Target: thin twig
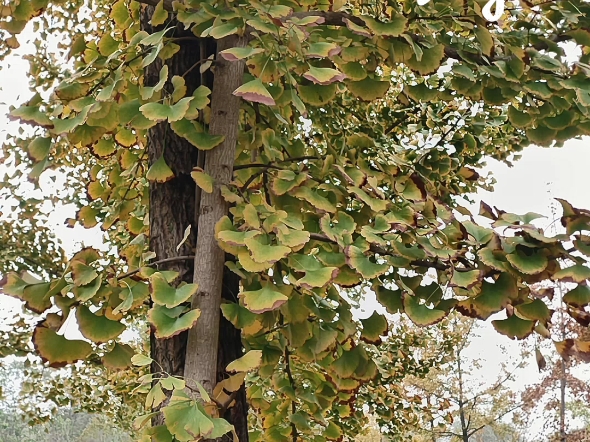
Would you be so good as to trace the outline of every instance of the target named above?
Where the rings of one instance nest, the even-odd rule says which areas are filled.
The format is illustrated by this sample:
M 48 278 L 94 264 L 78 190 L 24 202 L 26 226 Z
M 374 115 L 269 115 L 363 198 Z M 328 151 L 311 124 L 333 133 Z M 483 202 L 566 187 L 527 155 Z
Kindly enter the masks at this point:
M 150 267 L 165 263 L 172 262 L 181 261 L 194 260 L 195 257 L 192 255 L 185 255 L 182 256 L 166 258 L 146 264 L 141 267 Z M 118 281 L 134 275 L 139 272 L 141 268 L 125 273 L 117 277 Z

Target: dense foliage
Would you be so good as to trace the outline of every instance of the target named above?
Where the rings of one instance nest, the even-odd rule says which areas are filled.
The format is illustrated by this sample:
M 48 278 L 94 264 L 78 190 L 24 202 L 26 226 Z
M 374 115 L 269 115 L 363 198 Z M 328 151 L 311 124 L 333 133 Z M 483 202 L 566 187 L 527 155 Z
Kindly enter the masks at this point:
M 187 356 L 201 359 L 186 364 L 183 378 L 159 373 L 143 378 L 149 391 L 145 405 L 163 412 L 163 424 L 149 429 L 150 414 L 135 422 L 157 441 L 220 437 L 232 427 L 221 417 L 249 372 L 248 400 L 255 414 L 251 440 L 337 440 L 364 421 L 362 394 L 388 382 L 389 372 L 372 355 L 390 328 L 386 317 L 378 313 L 356 322 L 343 289 L 372 290 L 390 314 L 402 312 L 419 326 L 435 325 L 454 311 L 479 320 L 504 311 L 507 318 L 493 320 L 494 327 L 507 337 L 522 339 L 533 333 L 548 337 L 552 313 L 540 292 L 532 292 L 529 285 L 549 280 L 580 284 L 564 302 L 570 315 L 585 328 L 590 324 L 587 257 L 590 253 L 590 213 L 562 201 L 564 234 L 549 237 L 533 224 L 538 214 L 513 214 L 482 204 L 480 214 L 490 222 L 482 226 L 460 203 L 468 193 L 490 184 L 476 170 L 488 156 L 510 162 L 529 143 L 549 146 L 590 132 L 590 4 L 579 0 L 508 3 L 501 21 L 490 23 L 482 15 L 483 1 L 383 2 L 330 1 L 218 2 L 212 0 L 148 1 L 155 9 L 130 1 L 88 3 L 39 0 L 8 0 L 0 10 L 0 54 L 18 46 L 19 34 L 32 22 L 38 52 L 29 57 L 33 97 L 9 115 L 31 129 L 11 139 L 4 148 L 5 192 L 25 198 L 8 223 L 17 232 L 21 222 L 34 220 L 40 203 L 18 190 L 23 176 L 35 183 L 58 170 L 67 176 L 64 195 L 80 206 L 75 223 L 105 229 L 114 247 L 108 254 L 87 248 L 74 255 L 60 272 L 58 256 L 43 274 L 9 273 L 2 291 L 23 300 L 28 309 L 44 316 L 32 334 L 36 351 L 50 366 L 58 367 L 91 358 L 114 370 L 153 362 L 119 339 L 135 318 L 147 318 L 157 339 L 173 338 L 188 329 L 197 330 L 195 343 L 189 338 Z M 149 183 L 179 183 L 183 177 L 168 166 L 170 146 L 148 164 L 149 131 L 157 125 L 192 144 L 206 158 L 189 172 L 198 187 L 197 218 L 184 235 L 195 255 L 194 283 L 176 284 L 176 272 L 157 269 L 158 257 L 148 251 L 151 239 Z M 219 249 L 236 258 L 226 264 L 240 279 L 240 295 L 220 306 L 225 318 L 241 330 L 246 354 L 226 368 L 232 375 L 215 384 L 217 338 L 202 338 L 218 327 L 222 269 L 226 257 Z M 221 51 L 201 59 L 179 75 L 168 75 L 183 46 L 199 51 L 214 40 Z M 590 341 L 579 337 L 555 343 L 561 354 L 590 359 Z M 69 315 L 74 315 L 84 340 L 68 340 L 59 332 Z M 378 390 L 367 407 L 395 409 L 399 404 Z M 145 70 L 162 62 L 157 82 L 146 81 Z M 565 59 L 564 41 L 578 52 L 575 62 Z M 400 358 L 401 370 L 412 370 L 412 358 Z M 61 39 L 57 52 L 50 51 L 51 36 Z M 210 89 L 203 79 L 212 72 L 214 80 Z M 201 85 L 188 80 L 201 71 Z

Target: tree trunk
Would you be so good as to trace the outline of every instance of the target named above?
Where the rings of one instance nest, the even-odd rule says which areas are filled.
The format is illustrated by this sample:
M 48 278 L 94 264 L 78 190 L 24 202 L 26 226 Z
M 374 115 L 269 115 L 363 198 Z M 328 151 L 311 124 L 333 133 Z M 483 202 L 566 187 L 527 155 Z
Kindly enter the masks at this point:
M 150 182 L 149 222 L 150 228 L 150 250 L 155 252 L 157 260 L 193 254 L 196 228 L 194 224 L 195 202 L 195 187 L 190 173 L 197 160 L 198 152 L 190 143 L 176 135 L 168 126 L 168 122 L 162 122 L 149 130 L 147 148 L 149 162 L 151 166 L 162 154 L 176 177 L 165 183 Z M 162 371 L 171 375 L 183 376 L 187 337 L 186 332 L 168 339 L 156 339 L 152 331 L 150 335 L 150 353 L 154 362 L 151 368 L 153 373 Z M 181 49 L 174 57 L 167 61 L 169 68 L 169 79 L 174 75 L 181 75 L 200 59 L 199 51 L 194 51 L 190 44 L 180 42 Z M 176 270 L 180 275 L 176 283 L 193 281 L 193 263 L 189 260 L 171 262 L 158 266 L 160 270 Z M 145 68 L 144 84 L 151 86 L 158 82 L 160 70 L 163 64 L 159 58 L 153 63 Z M 199 85 L 200 79 L 198 69 L 188 74 L 185 80 L 190 94 Z M 142 16 L 142 28 L 151 33 L 153 29 L 149 23 L 154 7 L 145 7 Z M 191 234 L 178 252 L 176 248 L 183 238 L 185 230 L 191 224 Z M 162 417 L 158 416 L 154 423 L 162 424 Z M 177 32 L 183 32 L 178 26 Z
M 459 411 L 461 427 L 461 432 L 462 442 L 469 442 L 468 427 L 469 426 L 466 420 L 465 411 L 464 404 L 465 406 L 464 400 L 463 383 L 461 363 L 460 349 L 457 353 L 457 367 L 459 386 Z
M 228 184 L 232 176 L 239 126 L 239 98 L 232 94 L 242 83 L 244 68 L 244 61 L 227 62 L 219 54 L 216 59 L 211 101 L 211 118 L 209 130 L 211 134 L 225 136 L 224 140 L 219 146 L 208 152 L 205 158 L 205 172 L 215 180 L 213 193 L 202 192 L 198 220 L 198 229 L 195 262 L 194 282 L 198 285 L 198 290 L 192 301 L 192 307 L 200 309 L 201 315 L 195 326 L 189 332 L 187 358 L 185 364 L 185 376 L 188 382 L 199 382 L 210 394 L 217 381 L 217 348 L 219 340 L 220 308 L 222 292 L 225 257 L 224 251 L 219 247 L 215 238 L 215 224 L 228 213 L 228 204 L 221 195 L 220 186 Z M 218 40 L 218 51 L 234 47 L 244 47 L 247 42 L 246 38 L 234 35 Z
M 162 155 L 176 177 L 165 183 L 150 183 L 150 250 L 156 253 L 157 259 L 161 259 L 194 254 L 198 228 L 195 217 L 196 197 L 195 184 L 190 175 L 191 169 L 199 163 L 197 149 L 170 129 L 167 122 L 162 122 L 148 132 L 147 154 L 150 165 Z M 150 355 L 154 361 L 151 368 L 152 373 L 163 372 L 173 375 L 184 376 L 188 333 L 183 333 L 168 339 L 157 339 L 150 331 Z M 243 349 L 240 332 L 229 322 L 222 317 L 218 325 L 221 339 L 217 345 L 218 349 L 216 377 L 218 381 L 225 377 L 225 366 L 242 355 Z M 200 41 L 180 40 L 180 52 L 166 62 L 169 68 L 169 78 L 175 75 L 183 75 L 202 58 Z M 247 406 L 244 386 L 235 397 L 235 405 L 228 410 L 224 417 L 233 424 L 241 442 L 248 441 Z M 194 264 L 192 260 L 170 262 L 159 266 L 160 270 L 174 270 L 180 273 L 178 282 L 192 282 L 194 278 Z M 223 273 L 223 298 L 236 303 L 239 289 L 239 278 L 228 270 Z M 203 76 L 194 68 L 185 78 L 189 95 L 204 81 L 211 89 L 211 75 Z M 157 84 L 162 62 L 158 59 L 146 68 L 144 84 L 151 85 Z M 153 32 L 150 22 L 154 7 L 145 7 L 142 13 L 142 29 Z M 208 41 L 203 46 L 207 52 L 205 58 L 215 52 L 215 41 Z M 175 249 L 182 240 L 185 230 L 191 224 L 191 234 L 179 251 Z M 194 35 L 178 26 L 174 33 L 176 37 Z M 159 414 L 154 420 L 154 425 L 163 424 L 163 418 Z

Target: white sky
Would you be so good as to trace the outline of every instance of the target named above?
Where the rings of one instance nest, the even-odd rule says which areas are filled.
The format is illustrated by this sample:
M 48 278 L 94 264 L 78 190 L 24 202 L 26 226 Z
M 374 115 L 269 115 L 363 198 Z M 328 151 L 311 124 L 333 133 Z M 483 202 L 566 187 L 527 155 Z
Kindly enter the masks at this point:
M 551 221 L 551 203 L 555 204 L 554 197 L 565 198 L 578 208 L 590 208 L 590 175 L 587 168 L 590 163 L 590 138 L 569 141 L 563 148 L 547 149 L 528 146 L 522 153 L 522 158 L 511 167 L 490 159 L 484 173 L 491 170 L 497 181 L 494 193 L 480 192 L 478 196 L 489 204 L 514 213 L 538 212 L 547 216 L 546 221 L 541 221 L 540 226 L 548 226 Z M 488 322 L 479 331 L 480 337 L 474 339 L 467 351 L 468 356 L 481 359 L 483 368 L 480 374 L 482 378 L 494 378 L 499 370 L 499 362 L 515 357 L 518 353 L 517 343 L 499 335 Z M 27 63 L 12 56 L 0 66 L 0 145 L 7 130 L 14 130 L 15 126 L 5 118 L 9 105 L 18 103 L 29 97 L 26 75 Z M 100 234 L 90 234 L 82 228 L 70 229 L 63 226 L 63 220 L 74 215 L 73 208 L 63 207 L 62 210 L 54 212 L 51 217 L 51 222 L 58 236 L 62 239 L 64 248 L 70 255 L 80 248 L 82 241 L 87 245 L 100 246 Z M 530 366 L 518 373 L 519 385 L 525 385 L 538 380 L 538 371 L 532 357 Z M 0 328 L 5 318 L 4 314 L 19 307 L 16 300 L 0 295 Z M 364 317 L 377 306 L 374 299 L 368 299 L 364 312 L 357 312 L 358 316 Z M 590 368 L 586 368 L 584 377 L 590 378 Z M 69 338 L 78 338 L 77 333 L 68 333 Z M 503 346 L 508 348 L 507 354 L 502 351 Z

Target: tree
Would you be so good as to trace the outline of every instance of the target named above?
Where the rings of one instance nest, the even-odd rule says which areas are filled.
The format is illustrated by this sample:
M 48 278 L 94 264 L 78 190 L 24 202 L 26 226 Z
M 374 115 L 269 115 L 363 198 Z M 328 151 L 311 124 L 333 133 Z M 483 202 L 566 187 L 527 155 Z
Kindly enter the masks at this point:
M 515 394 L 508 383 L 514 381 L 515 371 L 523 366 L 522 362 L 509 369 L 505 365 L 495 381 L 474 379 L 475 371 L 482 368 L 480 361 L 468 359 L 463 353 L 476 331 L 477 325 L 474 321 L 454 318 L 452 332 L 458 341 L 447 357 L 447 362 L 430 371 L 427 376 L 421 379 L 410 377 L 406 378 L 406 388 L 412 390 L 430 406 L 425 407 L 420 420 L 409 430 L 415 434 L 415 440 L 424 441 L 432 441 L 445 440 L 466 442 L 484 440 L 508 440 L 517 442 L 524 440 L 520 431 L 504 420 L 522 408 L 523 404 Z
M 243 441 L 246 437 L 245 373 L 253 372 L 247 398 L 256 408 L 264 440 L 340 439 L 344 431 L 333 420 L 332 411 L 354 402 L 362 386 L 381 373 L 367 349 L 388 327 L 379 313 L 359 325 L 340 289 L 357 286 L 378 291 L 378 300 L 392 313 L 403 312 L 418 325 L 434 325 L 454 310 L 479 320 L 504 310 L 508 318 L 492 321 L 499 332 L 520 339 L 547 324 L 550 314 L 545 302 L 531 295 L 528 285 L 549 279 L 582 283 L 590 276 L 586 261 L 590 213 L 562 201 L 565 236 L 548 237 L 531 224 L 536 214 L 515 215 L 483 205 L 480 213 L 508 234 L 477 225 L 460 203 L 461 196 L 488 184 L 475 170 L 488 155 L 507 162 L 530 142 L 549 146 L 589 132 L 588 4 L 582 1 L 495 6 L 503 21 L 489 22 L 490 9 L 477 2 L 426 3 L 400 2 L 236 2 L 146 0 L 91 3 L 11 0 L 1 9 L 2 52 L 11 51 L 29 21 L 38 26 L 36 54 L 30 55 L 33 98 L 10 112 L 10 117 L 33 128 L 7 142 L 5 162 L 10 170 L 4 187 L 15 190 L 23 173 L 36 183 L 51 169 L 65 173 L 74 189 L 88 188 L 73 197 L 80 208 L 75 221 L 89 227 L 100 223 L 119 255 L 86 249 L 73 256 L 61 275 L 9 274 L 3 290 L 46 317 L 32 332 L 37 353 L 52 367 L 98 356 L 108 368 L 153 364 L 147 406 L 159 411 L 145 435 L 161 440 L 221 437 L 231 429 L 227 418 Z M 148 318 L 152 333 L 149 359 L 116 340 L 134 317 Z M 90 342 L 68 341 L 58 331 L 74 310 L 80 331 Z M 568 41 L 583 48 L 576 64 L 566 63 L 562 43 Z M 588 340 L 571 340 L 572 352 L 588 356 Z M 293 377 L 291 365 L 310 364 L 305 376 Z M 257 382 L 272 379 L 273 390 L 263 396 Z M 46 42 L 59 36 L 58 53 L 50 55 Z M 560 258 L 569 258 L 575 265 L 561 269 Z M 575 314 L 587 316 L 585 300 Z M 575 238 L 574 249 L 563 246 Z
M 555 303 L 555 311 L 553 315 L 553 327 L 550 335 L 556 344 L 549 346 L 541 342 L 535 343 L 535 350 L 539 369 L 543 374 L 539 383 L 531 386 L 522 394 L 522 400 L 532 422 L 539 417 L 543 419 L 542 434 L 549 435 L 548 440 L 553 440 L 561 442 L 581 439 L 584 434 L 583 428 L 576 428 L 575 418 L 587 416 L 590 411 L 588 404 L 590 400 L 590 389 L 586 381 L 575 375 L 576 368 L 585 368 L 585 359 L 571 353 L 568 344 L 573 339 L 580 338 L 585 339 L 588 332 L 588 327 L 572 319 L 562 307 L 562 299 L 571 301 L 578 298 L 579 294 L 585 292 L 585 287 L 568 290 L 565 284 L 553 284 L 545 287 L 541 286 L 535 288 L 539 291 L 548 293 Z M 584 426 L 589 426 L 587 420 Z

